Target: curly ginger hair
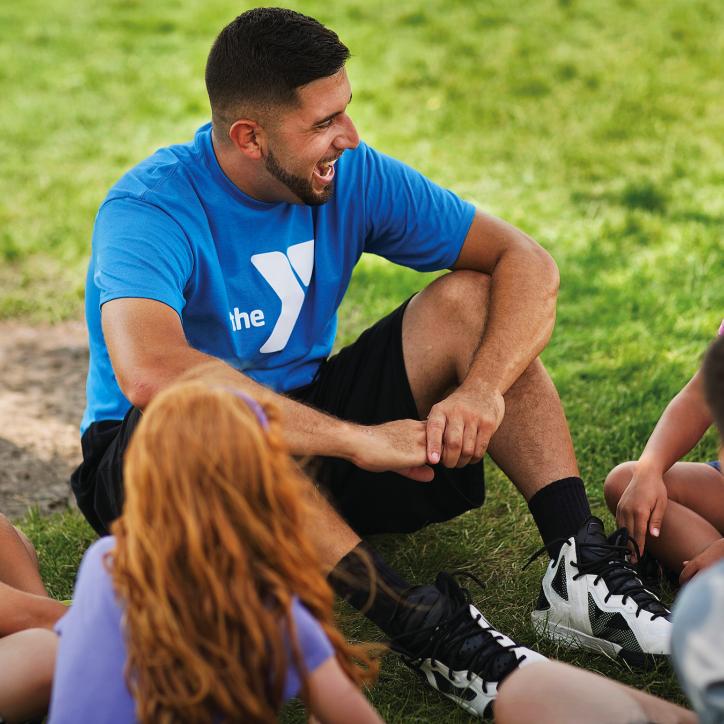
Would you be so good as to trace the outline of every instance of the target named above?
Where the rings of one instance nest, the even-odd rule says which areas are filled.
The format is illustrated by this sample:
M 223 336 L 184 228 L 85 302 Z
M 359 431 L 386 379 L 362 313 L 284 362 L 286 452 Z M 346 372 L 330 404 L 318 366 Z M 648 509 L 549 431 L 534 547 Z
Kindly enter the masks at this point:
M 236 721 L 256 723 L 275 721 L 282 702 L 289 651 L 302 679 L 302 698 L 308 702 L 309 692 L 290 607 L 295 595 L 318 621 L 333 646 L 341 668 L 357 684 L 372 680 L 378 671 L 369 646 L 348 644 L 333 623 L 333 597 L 316 551 L 303 532 L 312 515 L 315 490 L 286 451 L 275 407 L 263 403 L 268 423 L 266 430 L 250 404 L 229 388 L 194 379 L 176 384 L 156 396 L 136 429 L 125 458 L 124 474 L 126 497 L 123 515 L 111 527 L 117 541 L 108 564 L 116 592 L 123 605 L 128 655 L 126 675 L 141 723 Z

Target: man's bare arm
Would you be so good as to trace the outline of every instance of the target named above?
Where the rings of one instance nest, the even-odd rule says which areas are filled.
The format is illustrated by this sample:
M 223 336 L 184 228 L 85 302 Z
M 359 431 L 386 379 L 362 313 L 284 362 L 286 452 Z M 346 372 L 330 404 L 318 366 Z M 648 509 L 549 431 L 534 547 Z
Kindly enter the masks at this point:
M 503 396 L 547 344 L 553 330 L 559 279 L 557 267 L 551 256 L 531 238 L 502 220 L 477 212 L 454 268 L 478 271 L 490 275 L 492 282 L 484 334 L 463 382 L 450 396 L 433 406 L 428 417 L 428 460 L 432 463 L 439 461 L 446 438 L 454 439 L 457 447 L 460 440 L 475 440 L 474 451 L 462 451 L 454 466 L 481 459 L 491 438 L 503 419 L 505 407 Z
M 424 423 L 413 420 L 402 420 L 374 426 L 363 426 L 340 420 L 267 389 L 220 360 L 192 348 L 186 340 L 179 317 L 173 309 L 158 301 L 136 298 L 121 298 L 105 303 L 102 308 L 102 327 L 115 375 L 124 394 L 132 405 L 144 409 L 157 393 L 188 371 L 205 363 L 217 382 L 228 378 L 229 384 L 255 395 L 271 396 L 282 415 L 285 437 L 291 453 L 297 455 L 321 455 L 346 459 L 363 468 L 372 471 L 395 470 L 416 480 L 424 481 L 432 479 L 432 472 L 426 465 Z
M 555 261 L 539 244 L 518 229 L 497 218 L 478 212 L 470 229 L 454 269 L 469 269 L 488 273 L 492 279 L 490 303 L 483 338 L 464 382 L 466 386 L 483 386 L 491 387 L 504 394 L 543 349 L 549 340 L 554 327 L 559 276 Z

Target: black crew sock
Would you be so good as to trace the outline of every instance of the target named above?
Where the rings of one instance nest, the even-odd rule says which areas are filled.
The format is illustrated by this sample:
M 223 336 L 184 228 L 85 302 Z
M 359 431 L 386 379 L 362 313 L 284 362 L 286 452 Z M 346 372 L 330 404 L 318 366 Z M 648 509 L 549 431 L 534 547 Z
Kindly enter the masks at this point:
M 392 621 L 400 596 L 412 586 L 389 566 L 375 550 L 363 540 L 340 561 L 328 576 L 328 581 L 335 592 L 377 625 L 387 635 L 393 636 Z
M 583 482 L 580 477 L 568 477 L 551 483 L 535 493 L 528 503 L 530 510 L 551 558 L 556 558 L 563 543 L 552 543 L 557 539 L 567 539 L 576 533 L 591 515 L 590 507 Z

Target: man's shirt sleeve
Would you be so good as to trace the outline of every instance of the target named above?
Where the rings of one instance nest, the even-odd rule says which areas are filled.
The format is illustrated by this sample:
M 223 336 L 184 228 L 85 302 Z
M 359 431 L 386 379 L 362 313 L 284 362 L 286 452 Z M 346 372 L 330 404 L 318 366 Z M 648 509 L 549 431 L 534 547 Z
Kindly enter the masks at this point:
M 188 240 L 177 223 L 163 210 L 149 203 L 135 198 L 124 197 L 106 201 L 99 211 L 94 229 L 93 244 L 94 268 L 93 281 L 99 291 L 99 305 L 116 298 L 146 298 L 161 302 L 171 307 L 180 315 L 185 304 L 184 291 L 193 269 L 193 257 Z
M 396 263 L 422 271 L 431 271 L 450 268 L 457 259 L 473 219 L 475 207 L 452 192 L 437 185 L 409 166 L 367 147 L 365 174 L 366 251 L 380 255 Z

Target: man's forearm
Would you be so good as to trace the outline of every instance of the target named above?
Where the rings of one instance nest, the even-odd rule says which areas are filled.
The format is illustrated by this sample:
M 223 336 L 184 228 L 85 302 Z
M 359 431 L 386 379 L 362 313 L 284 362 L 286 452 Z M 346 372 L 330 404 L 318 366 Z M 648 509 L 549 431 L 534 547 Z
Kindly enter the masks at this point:
M 559 279 L 557 268 L 551 257 L 541 248 L 511 249 L 501 257 L 493 272 L 487 319 L 480 345 L 473 359 L 463 385 L 495 390 L 503 395 L 547 345 L 552 333 L 555 321 L 556 303 Z
M 184 375 L 208 380 L 220 385 L 227 385 L 244 391 L 252 396 L 271 400 L 282 416 L 282 425 L 289 450 L 293 455 L 320 455 L 350 459 L 354 457 L 355 439 L 359 435 L 358 426 L 338 419 L 269 389 L 222 361 L 192 348 L 188 347 L 177 351 L 172 355 L 165 354 L 158 365 L 147 364 L 147 369 L 138 372 L 138 380 L 129 398 L 134 405 L 141 408 L 145 407 L 157 393 Z
M 199 369 L 197 374 L 218 384 L 233 386 L 261 400 L 270 399 L 281 413 L 283 433 L 290 453 L 299 456 L 321 456 L 345 459 L 366 470 L 376 472 L 392 470 L 412 479 L 424 482 L 431 480 L 434 473 L 426 466 L 425 424 L 417 420 L 398 420 L 376 425 L 364 425 L 342 420 L 272 391 L 220 361 L 211 358 L 210 362 Z
M 283 430 L 290 453 L 297 455 L 319 455 L 343 458 L 369 470 L 400 470 L 425 466 L 424 441 L 420 441 L 417 428 L 422 422 L 410 420 L 373 426 L 364 426 L 342 421 L 282 395 L 274 393 L 219 359 L 201 352 L 189 345 L 179 317 L 173 309 L 151 299 L 121 298 L 105 303 L 102 309 L 103 331 L 116 379 L 123 393 L 133 406 L 144 409 L 159 392 L 183 376 L 208 379 L 212 383 L 237 387 L 256 397 L 271 399 L 281 413 Z

